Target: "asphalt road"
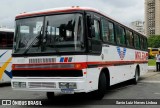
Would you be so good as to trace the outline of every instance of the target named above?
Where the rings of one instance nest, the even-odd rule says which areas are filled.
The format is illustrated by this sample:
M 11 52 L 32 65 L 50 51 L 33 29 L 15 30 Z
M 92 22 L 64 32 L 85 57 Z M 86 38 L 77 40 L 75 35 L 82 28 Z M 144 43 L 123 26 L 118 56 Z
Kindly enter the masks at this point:
M 0 99 L 29 99 L 44 100 L 42 101 L 46 104 L 49 104 L 49 106 L 41 106 L 44 107 L 52 107 L 56 108 L 61 107 L 77 107 L 96 108 L 94 107 L 105 108 L 107 107 L 112 108 L 131 108 L 144 108 L 142 107 L 149 108 L 159 108 L 160 106 L 156 105 L 106 105 L 105 101 L 106 102 L 109 101 L 112 99 L 134 99 L 132 100 L 139 99 L 160 99 L 160 72 L 157 72 L 149 71 L 147 74 L 141 77 L 138 84 L 136 85 L 134 85 L 130 84 L 130 81 L 125 82 L 111 87 L 110 90 L 108 90 L 103 100 L 93 100 L 86 95 L 87 94 L 68 95 L 59 96 L 55 101 L 48 101 L 45 92 L 39 92 L 13 91 L 10 86 L 4 85 L 0 85 Z M 11 108 L 9 107 L 16 108 L 21 108 L 25 106 L 1 106 L 0 107 L 1 108 Z M 31 106 L 26 106 L 27 108 Z M 32 106 L 34 108 L 36 106 Z M 37 108 L 39 107 L 38 105 Z

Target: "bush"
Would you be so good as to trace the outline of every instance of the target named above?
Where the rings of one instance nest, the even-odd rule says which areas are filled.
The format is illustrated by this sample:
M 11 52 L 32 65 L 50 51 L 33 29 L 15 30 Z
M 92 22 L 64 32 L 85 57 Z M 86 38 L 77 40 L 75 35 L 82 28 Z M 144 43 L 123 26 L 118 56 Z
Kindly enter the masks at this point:
M 159 48 L 160 46 L 160 35 L 152 35 L 148 37 L 148 47 L 157 48 Z
M 147 58 L 151 59 L 155 59 L 155 56 L 150 56 Z

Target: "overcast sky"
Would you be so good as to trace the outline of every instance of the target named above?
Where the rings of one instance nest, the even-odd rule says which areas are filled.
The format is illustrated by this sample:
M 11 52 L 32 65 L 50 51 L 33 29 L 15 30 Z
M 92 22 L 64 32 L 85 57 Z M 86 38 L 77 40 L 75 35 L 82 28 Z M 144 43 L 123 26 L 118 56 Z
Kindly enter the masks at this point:
M 92 7 L 100 10 L 104 12 L 111 17 L 120 22 L 128 25 L 131 22 L 137 20 L 144 20 L 144 0 L 0 0 L 0 25 L 13 27 L 14 25 L 14 19 L 16 15 L 23 12 L 27 12 L 45 9 L 51 8 L 62 7 L 75 6 L 79 6 Z

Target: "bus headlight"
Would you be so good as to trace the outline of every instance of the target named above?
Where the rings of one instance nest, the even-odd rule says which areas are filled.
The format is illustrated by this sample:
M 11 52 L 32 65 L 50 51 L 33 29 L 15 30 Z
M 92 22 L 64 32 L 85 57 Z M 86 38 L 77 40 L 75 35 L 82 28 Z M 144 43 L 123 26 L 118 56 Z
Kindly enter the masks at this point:
M 26 82 L 20 82 L 20 88 L 26 88 Z
M 13 82 L 13 88 L 26 88 L 26 82 Z
M 60 82 L 59 84 L 59 88 L 62 89 L 77 89 L 77 84 L 72 82 Z
M 19 86 L 19 82 L 13 82 L 12 85 L 13 83 L 13 88 L 18 88 Z

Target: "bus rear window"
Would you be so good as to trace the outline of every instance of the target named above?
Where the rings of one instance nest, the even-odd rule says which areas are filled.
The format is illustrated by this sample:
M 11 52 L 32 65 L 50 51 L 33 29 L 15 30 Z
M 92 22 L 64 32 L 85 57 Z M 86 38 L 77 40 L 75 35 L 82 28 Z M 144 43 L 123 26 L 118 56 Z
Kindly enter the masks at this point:
M 158 51 L 158 49 L 152 49 L 152 51 Z
M 0 41 L 1 45 L 0 43 L 0 49 L 12 49 L 13 43 L 13 39 L 14 33 L 10 32 L 12 33 L 8 32 L 0 32 Z

